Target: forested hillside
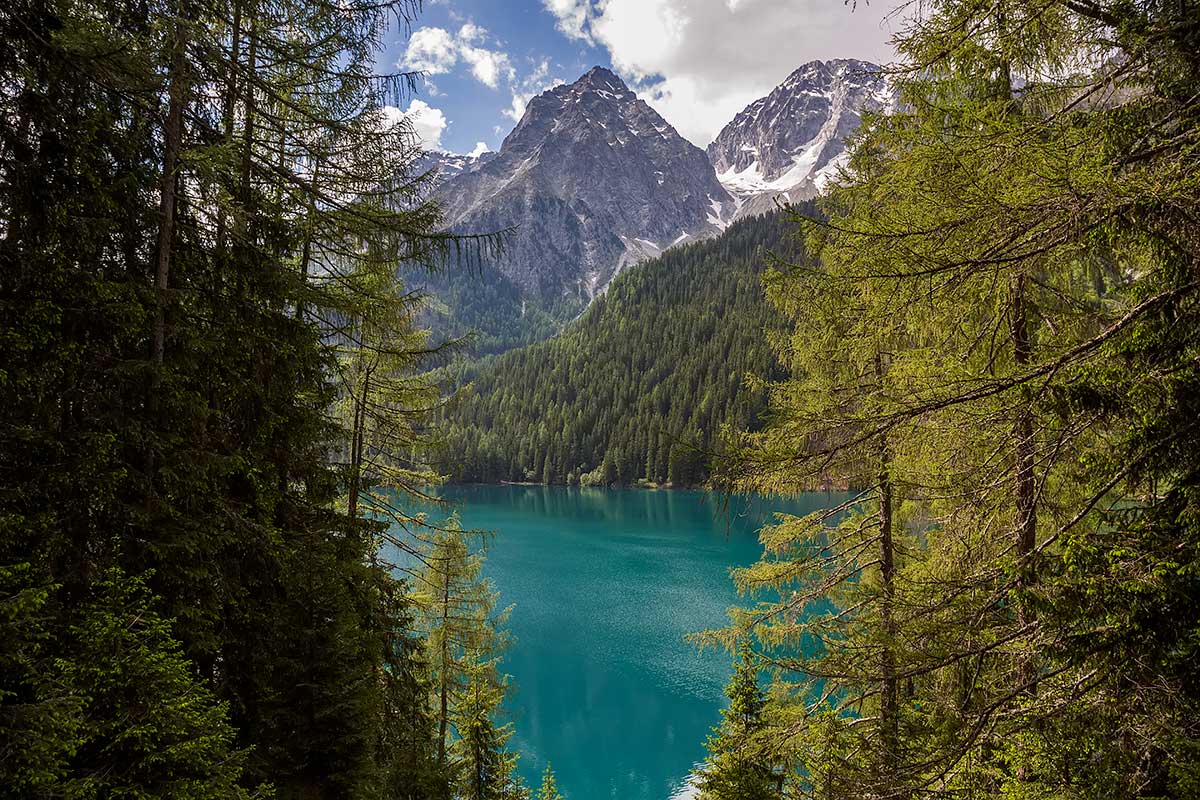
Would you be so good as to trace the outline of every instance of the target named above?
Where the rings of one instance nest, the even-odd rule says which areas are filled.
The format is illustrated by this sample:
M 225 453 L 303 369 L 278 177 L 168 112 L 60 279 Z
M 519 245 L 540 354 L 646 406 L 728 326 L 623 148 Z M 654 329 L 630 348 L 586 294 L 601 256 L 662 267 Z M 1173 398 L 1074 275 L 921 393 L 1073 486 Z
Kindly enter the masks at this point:
M 551 305 L 540 299 L 524 297 L 516 284 L 489 262 L 476 264 L 464 258 L 457 267 L 432 273 L 411 271 L 403 275 L 407 284 L 428 294 L 429 302 L 421 320 L 438 340 L 461 339 L 469 356 L 484 357 L 543 341 L 560 331 L 587 306 L 586 295 L 566 295 Z
M 747 375 L 770 377 L 777 373 L 764 333 L 780 319 L 766 303 L 761 281 L 771 252 L 798 258 L 782 213 L 737 222 L 719 238 L 675 249 L 619 276 L 583 316 L 556 338 L 462 367 L 454 379 L 470 386 L 447 414 L 444 427 L 448 446 L 443 469 L 460 481 L 532 481 L 548 483 L 627 484 L 639 479 L 683 485 L 699 484 L 708 476 L 706 453 L 723 426 L 756 430 L 765 406 L 765 392 L 746 386 Z

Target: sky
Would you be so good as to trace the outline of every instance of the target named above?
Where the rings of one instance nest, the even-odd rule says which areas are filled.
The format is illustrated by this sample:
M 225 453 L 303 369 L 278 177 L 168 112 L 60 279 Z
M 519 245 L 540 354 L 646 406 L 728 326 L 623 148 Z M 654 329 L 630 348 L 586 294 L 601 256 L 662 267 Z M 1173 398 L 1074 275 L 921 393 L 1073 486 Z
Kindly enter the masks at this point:
M 798 66 L 815 59 L 854 58 L 885 63 L 895 58 L 889 41 L 897 22 L 889 15 L 898 0 L 849 3 L 838 0 L 425 0 L 424 10 L 408 30 L 397 30 L 380 58 L 379 69 L 423 72 L 424 78 L 405 108 L 390 111 L 408 116 L 427 148 L 467 154 L 496 149 L 519 119 L 529 98 L 560 83 L 573 81 L 597 64 L 611 69 L 691 142 L 704 148 L 737 112 L 775 87 Z

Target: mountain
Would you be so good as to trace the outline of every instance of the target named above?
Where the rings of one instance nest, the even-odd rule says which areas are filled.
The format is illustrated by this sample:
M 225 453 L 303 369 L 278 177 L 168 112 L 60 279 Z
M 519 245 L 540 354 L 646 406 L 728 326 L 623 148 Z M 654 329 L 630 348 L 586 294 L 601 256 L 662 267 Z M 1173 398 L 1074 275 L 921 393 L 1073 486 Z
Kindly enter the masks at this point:
M 495 153 L 485 152 L 479 156 L 452 153 L 438 150 L 426 152 L 417 165 L 414 173 L 418 174 L 432 171 L 437 173 L 437 183 L 443 183 L 465 172 L 475 168 L 480 163 L 494 157 Z
M 774 206 L 776 199 L 795 201 L 817 196 L 846 159 L 846 139 L 861 124 L 863 112 L 892 109 L 895 97 L 879 65 L 857 60 L 840 59 L 828 61 L 814 61 L 801 66 L 766 96 L 750 104 L 722 129 L 706 151 L 722 185 L 737 199 L 739 217 L 761 212 Z
M 737 221 L 718 237 L 676 248 L 618 276 L 604 294 L 558 336 L 496 356 L 454 365 L 446 380 L 456 385 L 471 384 L 440 425 L 446 444 L 443 471 L 459 481 L 529 480 L 550 483 L 632 483 L 639 479 L 694 485 L 708 477 L 702 450 L 712 448 L 723 425 L 755 430 L 766 407 L 765 391 L 745 385 L 748 372 L 774 380 L 781 376 L 763 330 L 783 325 L 760 287 L 767 250 L 795 260 L 803 257 L 788 234 L 793 225 L 778 213 Z
M 550 304 L 569 297 L 586 303 L 596 296 L 621 269 L 682 242 L 719 233 L 723 212 L 733 209 L 733 200 L 717 180 L 704 152 L 687 141 L 610 71 L 596 66 L 574 83 L 555 87 L 530 100 L 523 117 L 493 157 L 449 178 L 441 187 L 448 222 L 455 231 L 513 231 L 497 268 L 526 294 Z
M 440 301 L 429 323 L 440 335 L 476 334 L 476 354 L 496 353 L 546 338 L 580 314 L 627 266 L 659 256 L 668 248 L 718 235 L 732 220 L 771 211 L 778 200 L 793 201 L 814 197 L 845 158 L 845 138 L 859 126 L 863 110 L 887 108 L 893 101 L 879 66 L 862 61 L 840 60 L 804 64 L 765 97 L 751 104 L 728 124 L 705 152 L 688 142 L 609 70 L 597 66 L 573 83 L 558 86 L 531 99 L 520 121 L 497 151 L 477 157 L 432 152 L 421 166 L 440 175 L 440 194 L 451 229 L 465 233 L 510 231 L 501 257 L 469 269 L 450 269 L 438 277 L 409 276 Z

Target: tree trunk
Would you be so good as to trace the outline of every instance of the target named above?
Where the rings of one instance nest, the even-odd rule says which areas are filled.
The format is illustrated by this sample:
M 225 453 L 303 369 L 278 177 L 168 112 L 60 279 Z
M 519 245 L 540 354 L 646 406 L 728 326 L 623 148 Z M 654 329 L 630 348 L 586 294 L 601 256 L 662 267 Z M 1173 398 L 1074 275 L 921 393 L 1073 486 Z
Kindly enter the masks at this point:
M 898 749 L 899 741 L 898 718 L 898 683 L 896 673 L 895 641 L 897 634 L 894 612 L 895 590 L 895 559 L 893 535 L 893 488 L 891 472 L 891 457 L 887 439 L 883 438 L 880 443 L 878 480 L 880 537 L 879 542 L 880 574 L 880 614 L 884 643 L 881 651 L 880 668 L 880 732 L 882 755 L 882 775 L 885 791 L 898 788 Z M 881 354 L 877 351 L 875 357 L 877 379 L 882 384 L 884 369 Z
M 1013 424 L 1014 454 L 1014 485 L 1016 512 L 1016 551 L 1019 587 L 1027 587 L 1036 583 L 1036 573 L 1031 560 L 1036 541 L 1036 484 L 1034 470 L 1034 435 L 1030 392 L 1022 387 L 1019 406 Z M 1032 346 L 1029 340 L 1025 274 L 1019 274 L 1013 279 L 1012 314 L 1012 330 L 1011 334 L 1014 363 L 1019 373 L 1031 363 Z M 1019 602 L 1017 608 L 1019 624 L 1023 627 L 1032 622 L 1032 612 L 1024 602 Z M 1025 657 L 1020 674 L 1023 681 L 1030 679 L 1031 658 Z
M 185 103 L 185 80 L 187 37 L 184 8 L 182 3 L 174 27 L 173 53 L 168 84 L 168 110 L 164 133 L 164 151 L 160 189 L 160 212 L 156 266 L 154 277 L 155 299 L 155 314 L 152 333 L 152 354 L 153 372 L 151 378 L 152 395 L 156 395 L 162 381 L 162 369 L 165 353 L 165 316 L 173 240 L 176 203 L 177 170 L 183 130 L 183 111 Z M 152 397 L 152 404 L 157 404 L 157 397 Z
M 244 124 L 242 148 L 242 157 L 239 193 L 243 206 L 242 213 L 243 221 L 248 222 L 247 207 L 251 198 L 251 180 L 253 160 L 253 148 L 255 121 L 254 83 L 253 76 L 257 68 L 257 42 L 256 23 L 252 21 L 248 34 L 248 52 Z
M 348 497 L 348 517 L 353 521 L 357 516 L 358 499 L 361 486 L 364 434 L 368 393 L 373 368 L 367 368 L 364 375 L 362 390 L 360 397 L 355 399 L 355 411 L 352 426 L 352 432 Z
M 242 3 L 237 1 L 234 5 L 231 33 L 230 65 L 224 101 L 222 138 L 226 146 L 232 144 L 237 96 L 237 70 L 240 58 Z M 225 257 L 227 230 L 226 212 L 224 206 L 218 209 L 216 241 L 216 251 L 219 257 Z
M 444 584 L 442 618 L 442 630 L 440 676 L 440 705 L 438 762 L 443 766 L 446 762 L 446 744 L 448 720 L 448 700 L 449 640 L 445 632 L 448 624 L 449 612 L 450 567 L 448 559 L 444 566 Z
M 160 413 L 165 351 L 166 314 L 175 221 L 178 165 L 183 133 L 183 111 L 186 100 L 185 77 L 188 34 L 185 19 L 185 6 L 181 0 L 173 31 L 172 56 L 168 81 L 168 108 L 164 131 L 164 149 L 160 190 L 158 241 L 153 279 L 155 308 L 151 334 L 151 371 L 147 396 L 147 412 L 152 425 L 157 425 Z M 145 500 L 147 511 L 151 507 L 153 492 L 151 488 L 156 467 L 156 455 L 152 443 L 147 443 L 143 455 L 148 484 Z
M 312 174 L 306 221 L 306 227 L 300 261 L 300 290 L 295 309 L 295 319 L 302 320 L 305 313 L 304 293 L 306 289 L 313 246 L 316 209 L 316 194 L 318 186 L 318 179 L 319 165 L 314 163 L 312 169 Z

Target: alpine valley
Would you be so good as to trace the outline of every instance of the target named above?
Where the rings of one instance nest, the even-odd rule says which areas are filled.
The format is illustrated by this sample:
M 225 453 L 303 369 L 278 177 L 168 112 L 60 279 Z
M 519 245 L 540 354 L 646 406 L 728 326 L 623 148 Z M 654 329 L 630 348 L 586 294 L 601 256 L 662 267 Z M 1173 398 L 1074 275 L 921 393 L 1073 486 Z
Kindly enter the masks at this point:
M 522 118 L 496 151 L 475 157 L 435 152 L 426 157 L 425 168 L 439 173 L 438 190 L 450 228 L 460 233 L 505 232 L 502 254 L 480 266 L 409 276 L 409 281 L 428 290 L 438 301 L 431 326 L 442 335 L 474 334 L 476 355 L 495 353 L 552 336 L 607 290 L 613 280 L 631 266 L 657 257 L 671 248 L 719 236 L 734 220 L 774 210 L 778 204 L 813 198 L 844 164 L 847 140 L 867 111 L 885 111 L 895 102 L 878 65 L 856 60 L 813 61 L 800 67 L 768 95 L 752 103 L 725 126 L 705 151 L 690 143 L 610 70 L 596 66 L 572 84 L 559 85 L 531 99 Z

